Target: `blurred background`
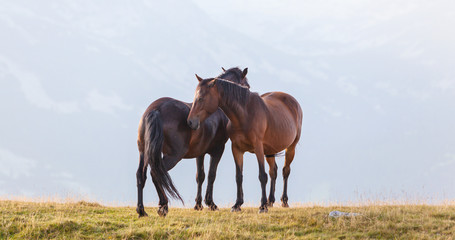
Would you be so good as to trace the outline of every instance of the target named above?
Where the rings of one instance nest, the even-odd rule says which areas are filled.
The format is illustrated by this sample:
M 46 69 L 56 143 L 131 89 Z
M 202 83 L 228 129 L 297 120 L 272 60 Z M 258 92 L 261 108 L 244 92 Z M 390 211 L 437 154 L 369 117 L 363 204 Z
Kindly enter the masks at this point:
M 455 3 L 451 1 L 413 1 L 409 0 L 361 1 L 299 1 L 229 0 L 220 2 L 207 0 L 179 1 L 62 0 L 58 1 L 0 0 L 0 197 L 80 196 L 106 204 L 134 205 L 136 201 L 136 171 L 139 159 L 136 142 L 139 119 L 147 106 L 157 98 L 167 96 L 188 102 L 192 101 L 197 83 L 194 73 L 204 77 L 213 77 L 221 73 L 221 67 L 248 67 L 251 90 L 256 92 L 283 91 L 295 96 L 305 111 L 302 135 L 291 170 L 288 193 L 291 204 L 362 201 L 366 199 L 381 200 L 421 200 L 435 202 L 455 199 L 455 27 Z M 236 200 L 236 192 L 234 163 L 229 141 L 219 167 L 214 189 L 214 200 L 218 205 L 227 206 Z M 183 159 L 170 173 L 187 206 L 192 208 L 196 192 L 196 164 L 194 159 Z M 245 153 L 244 182 L 245 202 L 255 206 L 260 203 L 260 186 L 255 155 Z M 145 205 L 156 204 L 158 200 L 153 184 L 149 180 L 145 187 Z M 281 196 L 283 156 L 278 159 L 277 200 Z M 176 200 L 170 206 L 181 206 Z

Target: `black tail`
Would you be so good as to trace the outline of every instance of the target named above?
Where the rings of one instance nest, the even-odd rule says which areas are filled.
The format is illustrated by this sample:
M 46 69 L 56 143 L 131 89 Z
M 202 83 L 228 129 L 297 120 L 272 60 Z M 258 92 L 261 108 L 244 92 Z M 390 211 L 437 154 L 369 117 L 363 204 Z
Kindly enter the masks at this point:
M 267 157 L 281 157 L 285 155 L 285 152 L 283 151 L 279 152 L 278 153 L 269 155 L 264 155 Z
M 145 141 L 144 157 L 145 163 L 150 164 L 152 178 L 158 183 L 158 187 L 162 193 L 162 194 L 166 195 L 166 193 L 173 198 L 181 200 L 183 204 L 183 200 L 176 189 L 170 176 L 166 170 L 163 161 L 162 156 L 162 152 L 164 137 L 162 123 L 159 111 L 153 110 L 144 116 L 145 130 L 144 143 Z

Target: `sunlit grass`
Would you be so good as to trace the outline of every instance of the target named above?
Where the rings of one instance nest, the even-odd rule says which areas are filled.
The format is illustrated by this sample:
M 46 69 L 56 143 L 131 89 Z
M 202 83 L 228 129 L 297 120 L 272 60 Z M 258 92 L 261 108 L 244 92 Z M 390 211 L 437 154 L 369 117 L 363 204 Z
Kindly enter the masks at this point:
M 185 208 L 171 208 L 167 218 L 160 218 L 156 213 L 157 208 L 145 208 L 150 217 L 138 218 L 134 207 L 108 207 L 84 201 L 68 203 L 41 201 L 30 202 L 3 200 L 0 204 L 1 220 L 0 239 L 159 239 L 319 239 L 453 239 L 455 234 L 455 205 L 451 203 L 438 205 L 410 204 L 393 205 L 382 203 L 355 204 L 351 206 L 331 205 L 327 206 L 307 205 L 286 209 L 278 207 L 271 208 L 267 214 L 257 214 L 257 208 L 248 207 L 239 213 L 231 213 L 229 208 L 223 208 L 219 211 L 212 212 L 205 209 L 200 212 Z M 329 213 L 334 210 L 360 213 L 362 216 L 334 218 L 328 217 Z

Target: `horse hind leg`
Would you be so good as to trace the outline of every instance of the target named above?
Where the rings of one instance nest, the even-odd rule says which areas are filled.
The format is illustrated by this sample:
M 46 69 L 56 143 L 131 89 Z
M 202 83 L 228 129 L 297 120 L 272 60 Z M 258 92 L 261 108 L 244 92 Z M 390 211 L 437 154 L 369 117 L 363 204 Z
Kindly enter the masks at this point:
M 197 195 L 195 200 L 196 202 L 194 209 L 199 211 L 203 209 L 202 202 L 202 198 L 201 193 L 202 189 L 202 185 L 205 179 L 204 164 L 204 156 L 201 156 L 196 158 L 197 168 L 196 178 L 197 186 Z
M 275 160 L 275 156 L 271 155 L 272 156 L 266 156 L 266 159 L 268 163 L 269 167 L 269 175 L 271 180 L 270 191 L 267 204 L 268 206 L 269 207 L 273 207 L 273 205 L 275 201 L 275 187 L 277 175 L 277 165 Z
M 158 181 L 155 180 L 152 174 L 152 181 L 153 181 L 159 197 L 159 207 L 157 211 L 158 215 L 164 217 L 168 214 L 168 204 L 169 200 L 165 193 L 164 189 L 163 188 Z M 165 170 L 168 171 L 172 169 L 182 158 L 184 154 L 182 153 L 177 153 L 179 154 L 171 155 L 164 155 L 163 157 L 163 161 L 165 166 Z M 184 150 L 180 152 L 186 151 L 186 149 L 181 149 Z
M 143 188 L 144 188 L 147 176 L 146 175 L 147 168 L 147 164 L 144 164 L 144 157 L 143 153 L 140 153 L 140 160 L 138 169 L 136 174 L 137 182 L 138 200 L 137 204 L 137 208 L 136 210 L 140 217 L 148 216 L 144 209 L 143 200 Z
M 290 166 L 294 158 L 296 142 L 295 143 L 286 149 L 285 158 L 285 164 L 282 171 L 283 175 L 284 185 L 283 190 L 283 194 L 281 198 L 282 203 L 282 207 L 286 207 L 285 208 L 289 207 L 288 202 L 287 188 L 288 184 L 288 178 L 290 174 Z
M 152 176 L 152 180 L 155 186 L 159 199 L 159 206 L 157 212 L 159 216 L 164 217 L 167 215 L 168 211 L 168 199 L 166 195 L 165 196 L 164 191 L 162 187 L 156 179 Z

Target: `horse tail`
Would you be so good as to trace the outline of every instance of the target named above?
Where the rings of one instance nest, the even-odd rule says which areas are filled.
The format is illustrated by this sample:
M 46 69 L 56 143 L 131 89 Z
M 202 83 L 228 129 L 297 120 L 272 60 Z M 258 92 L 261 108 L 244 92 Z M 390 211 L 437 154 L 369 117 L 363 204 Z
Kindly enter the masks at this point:
M 179 193 L 174 185 L 172 180 L 165 167 L 162 156 L 162 152 L 164 137 L 162 122 L 160 115 L 160 112 L 155 109 L 144 115 L 145 130 L 144 143 L 145 141 L 144 157 L 145 163 L 150 164 L 152 177 L 158 186 L 157 187 L 162 194 L 166 196 L 166 193 L 174 199 L 178 199 L 184 203 Z
M 281 157 L 285 155 L 285 153 L 286 152 L 282 151 L 280 152 L 279 152 L 275 154 L 265 155 L 267 157 Z

